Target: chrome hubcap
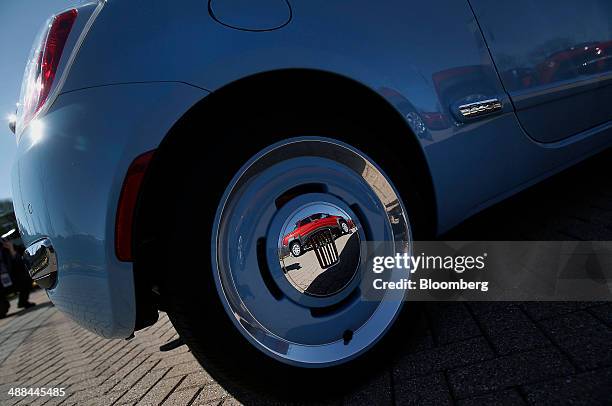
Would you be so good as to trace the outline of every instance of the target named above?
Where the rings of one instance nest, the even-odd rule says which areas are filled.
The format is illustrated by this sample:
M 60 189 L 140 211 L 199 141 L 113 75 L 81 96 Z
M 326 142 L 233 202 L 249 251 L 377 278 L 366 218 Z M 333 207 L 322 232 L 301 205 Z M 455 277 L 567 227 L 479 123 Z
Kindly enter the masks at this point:
M 366 156 L 349 145 L 326 138 L 305 137 L 283 141 L 256 154 L 234 177 L 220 202 L 213 228 L 212 255 L 213 274 L 219 295 L 227 313 L 238 330 L 257 348 L 273 358 L 291 365 L 317 367 L 339 364 L 354 358 L 372 346 L 390 327 L 402 306 L 403 291 L 391 290 L 380 302 L 363 300 L 360 284 L 363 265 L 367 262 L 369 241 L 388 242 L 393 254 L 408 252 L 411 237 L 408 219 L 396 192 L 382 171 Z

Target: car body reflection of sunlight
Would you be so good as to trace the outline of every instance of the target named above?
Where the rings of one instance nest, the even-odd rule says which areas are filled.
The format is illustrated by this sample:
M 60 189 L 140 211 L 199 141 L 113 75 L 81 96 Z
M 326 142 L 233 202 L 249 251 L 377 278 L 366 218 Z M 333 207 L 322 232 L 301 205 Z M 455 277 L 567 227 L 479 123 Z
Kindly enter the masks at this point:
M 43 122 L 34 118 L 29 125 L 30 129 L 29 135 L 31 140 L 30 149 L 36 145 L 41 142 L 44 137 L 44 133 L 45 127 Z

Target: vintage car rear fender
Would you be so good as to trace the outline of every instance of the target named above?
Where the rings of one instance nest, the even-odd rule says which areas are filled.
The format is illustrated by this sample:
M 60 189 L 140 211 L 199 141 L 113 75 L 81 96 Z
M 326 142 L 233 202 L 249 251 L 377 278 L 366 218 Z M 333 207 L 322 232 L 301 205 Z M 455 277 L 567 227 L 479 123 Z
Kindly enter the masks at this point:
M 130 163 L 142 153 L 156 148 L 172 126 L 189 107 L 205 96 L 208 92 L 182 83 L 147 83 L 98 87 L 61 94 L 46 114 L 25 128 L 18 145 L 17 157 L 13 170 L 13 193 L 16 213 L 25 246 L 45 238 L 50 239 L 57 255 L 58 270 L 56 285 L 47 291 L 55 305 L 85 327 L 105 337 L 127 337 L 133 332 L 135 320 L 135 302 L 132 263 L 117 260 L 114 248 L 115 215 L 122 183 Z

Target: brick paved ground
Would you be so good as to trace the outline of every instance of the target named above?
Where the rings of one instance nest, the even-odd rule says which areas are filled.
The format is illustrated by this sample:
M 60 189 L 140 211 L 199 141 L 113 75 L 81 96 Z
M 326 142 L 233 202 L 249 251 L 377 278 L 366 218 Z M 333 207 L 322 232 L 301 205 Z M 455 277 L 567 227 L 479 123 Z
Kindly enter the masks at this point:
M 403 326 L 406 344 L 392 364 L 367 384 L 333 403 L 360 404 L 486 405 L 491 404 L 612 404 L 612 303 L 410 303 L 413 323 Z M 203 371 L 185 347 L 160 354 L 158 347 L 177 336 L 165 315 L 155 326 L 138 333 L 133 340 L 103 340 L 80 328 L 50 306 L 42 292 L 37 292 L 34 299 L 42 305 L 0 321 L 0 404 L 172 404 L 211 404 L 262 403 L 266 398 L 256 394 L 243 394 L 237 401 Z M 450 239 L 473 239 L 612 240 L 612 185 L 610 166 L 611 150 L 479 216 L 444 237 Z M 8 387 L 66 387 L 67 396 L 63 398 L 12 398 L 7 396 Z M 50 355 L 42 362 L 32 355 L 45 351 Z

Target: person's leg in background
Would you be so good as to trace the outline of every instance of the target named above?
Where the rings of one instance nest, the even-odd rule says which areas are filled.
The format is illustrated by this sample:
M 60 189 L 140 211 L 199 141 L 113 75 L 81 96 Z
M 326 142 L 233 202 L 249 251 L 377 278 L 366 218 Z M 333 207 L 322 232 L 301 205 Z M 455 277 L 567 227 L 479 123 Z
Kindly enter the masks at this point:
M 17 255 L 13 262 L 13 274 L 15 281 L 16 285 L 16 289 L 19 293 L 17 308 L 29 308 L 35 306 L 35 304 L 29 301 L 29 297 L 32 287 L 33 282 L 25 268 L 21 255 Z
M 0 247 L 0 318 L 5 317 L 10 307 L 10 303 L 7 298 L 8 291 L 7 287 L 12 286 L 13 282 L 10 276 L 7 262 L 5 258 L 4 247 L 4 242 Z
M 6 292 L 4 288 L 0 282 L 0 318 L 4 318 L 7 314 L 10 307 L 10 303 L 7 299 L 6 296 Z
M 10 271 L 11 277 L 15 286 L 15 290 L 19 292 L 18 308 L 29 308 L 36 305 L 29 301 L 29 295 L 32 288 L 32 280 L 29 275 L 22 258 L 23 251 L 14 246 L 12 242 L 4 241 L 2 245 L 4 249 L 3 255 L 5 262 L 10 263 Z
M 19 291 L 18 308 L 29 308 L 35 306 L 35 303 L 29 302 L 29 296 L 32 289 L 32 281 L 28 276 L 21 278 L 23 279 L 19 284 L 18 289 Z

